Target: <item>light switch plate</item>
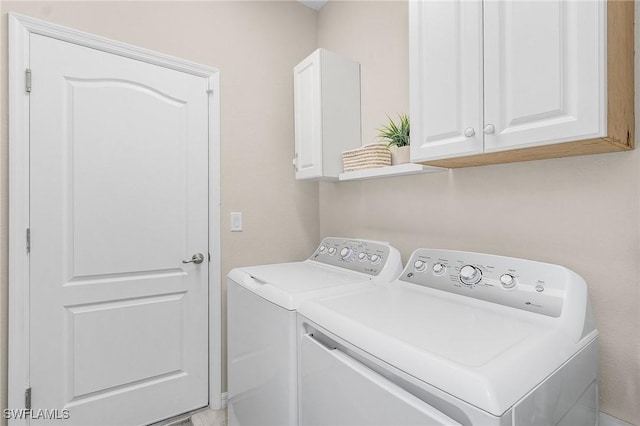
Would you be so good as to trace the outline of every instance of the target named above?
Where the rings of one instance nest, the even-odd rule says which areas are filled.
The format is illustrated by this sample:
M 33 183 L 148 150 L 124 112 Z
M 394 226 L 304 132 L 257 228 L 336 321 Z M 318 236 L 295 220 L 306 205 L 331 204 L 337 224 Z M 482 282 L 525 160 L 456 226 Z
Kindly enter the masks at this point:
M 231 212 L 230 217 L 231 215 L 231 231 L 234 232 L 242 232 L 243 230 L 242 217 L 242 213 L 240 212 Z

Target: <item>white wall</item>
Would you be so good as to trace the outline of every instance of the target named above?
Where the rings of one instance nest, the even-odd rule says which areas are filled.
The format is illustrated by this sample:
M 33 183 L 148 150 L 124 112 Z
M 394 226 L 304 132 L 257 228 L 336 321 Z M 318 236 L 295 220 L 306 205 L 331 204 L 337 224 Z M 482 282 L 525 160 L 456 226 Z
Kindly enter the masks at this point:
M 320 234 L 369 238 L 389 241 L 401 250 L 405 262 L 414 248 L 435 247 L 485 252 L 532 259 L 564 265 L 578 272 L 587 280 L 600 335 L 601 410 L 634 424 L 640 424 L 640 154 L 636 149 L 630 152 L 461 169 L 442 173 L 320 185 Z M 359 61 L 362 67 L 363 143 L 374 142 L 377 128 L 386 121 L 385 114 L 408 113 L 408 14 L 406 1 L 331 1 L 319 11 L 319 46 Z M 636 66 L 636 83 L 640 81 Z
M 1 92 L 6 95 L 7 11 L 13 11 L 215 67 L 221 70 L 222 237 L 222 280 L 231 268 L 242 265 L 300 260 L 314 249 L 318 240 L 318 183 L 295 181 L 291 160 L 294 151 L 292 67 L 317 47 L 317 12 L 292 1 L 197 2 L 174 1 L 108 2 L 81 1 L 63 2 L 1 2 L 2 79 Z M 2 140 L 0 147 L 0 348 L 0 408 L 7 407 L 6 391 L 7 363 L 7 166 L 7 98 L 2 96 Z M 229 215 L 231 211 L 243 211 L 244 233 L 229 233 Z

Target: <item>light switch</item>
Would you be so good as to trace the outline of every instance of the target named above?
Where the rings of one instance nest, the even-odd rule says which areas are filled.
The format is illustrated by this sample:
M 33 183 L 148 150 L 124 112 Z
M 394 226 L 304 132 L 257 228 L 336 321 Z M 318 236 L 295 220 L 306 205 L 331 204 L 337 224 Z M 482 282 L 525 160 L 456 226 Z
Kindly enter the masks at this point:
M 243 231 L 242 218 L 242 213 L 240 212 L 231 212 L 231 231 L 234 232 L 241 232 Z

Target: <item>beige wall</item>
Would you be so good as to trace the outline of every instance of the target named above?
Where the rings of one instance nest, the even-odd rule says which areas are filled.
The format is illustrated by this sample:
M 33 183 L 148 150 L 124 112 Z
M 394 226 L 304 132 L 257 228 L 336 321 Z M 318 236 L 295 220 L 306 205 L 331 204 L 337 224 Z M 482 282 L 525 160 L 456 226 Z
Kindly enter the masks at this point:
M 2 93 L 6 93 L 7 11 L 13 11 L 215 67 L 221 70 L 222 242 L 222 277 L 234 266 L 302 259 L 315 248 L 318 240 L 318 183 L 295 181 L 291 161 L 294 152 L 292 67 L 317 47 L 317 12 L 293 1 L 223 2 L 20 2 L 2 2 Z M 0 167 L 1 222 L 0 319 L 1 328 L 0 375 L 1 408 L 6 407 L 7 339 L 7 145 L 7 99 L 2 97 L 2 135 Z M 243 211 L 244 233 L 229 233 L 229 211 Z
M 320 184 L 320 236 L 341 235 L 390 241 L 401 250 L 405 262 L 414 248 L 435 247 L 486 252 L 533 259 L 565 265 L 581 274 L 588 282 L 600 336 L 601 409 L 614 416 L 640 425 L 640 280 L 639 271 L 640 249 L 640 150 L 631 152 L 462 169 L 436 174 L 389 178 L 358 182 Z M 362 64 L 363 143 L 371 142 L 387 113 L 408 112 L 407 4 L 402 1 L 331 1 L 320 10 L 318 24 L 319 46 L 355 59 Z

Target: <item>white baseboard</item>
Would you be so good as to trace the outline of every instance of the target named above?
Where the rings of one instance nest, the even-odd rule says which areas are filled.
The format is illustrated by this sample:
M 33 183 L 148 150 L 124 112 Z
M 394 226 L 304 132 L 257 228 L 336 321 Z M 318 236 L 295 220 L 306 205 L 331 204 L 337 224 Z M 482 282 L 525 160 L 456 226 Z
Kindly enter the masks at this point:
M 631 424 L 616 418 L 603 412 L 600 412 L 599 417 L 599 426 L 634 426 Z

